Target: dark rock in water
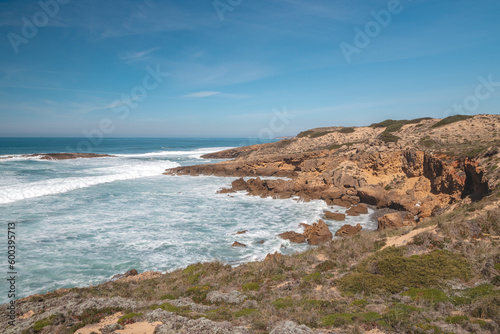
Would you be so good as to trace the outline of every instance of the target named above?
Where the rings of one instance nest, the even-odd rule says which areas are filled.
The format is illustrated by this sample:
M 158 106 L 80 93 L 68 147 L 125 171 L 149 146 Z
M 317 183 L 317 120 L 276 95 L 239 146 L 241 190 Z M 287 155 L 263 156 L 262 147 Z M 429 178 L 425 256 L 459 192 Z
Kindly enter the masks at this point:
M 242 191 L 247 189 L 247 182 L 242 178 L 241 178 L 232 182 L 232 189 L 235 191 Z
M 231 248 L 232 247 L 248 247 L 244 244 L 240 243 L 236 241 L 232 244 Z
M 138 274 L 137 270 L 133 269 L 132 269 L 123 274 L 119 274 L 112 277 L 111 280 L 111 281 L 115 281 L 120 279 L 132 276 L 134 276 L 138 275 Z
M 346 217 L 346 215 L 342 213 L 336 213 L 328 211 L 325 211 L 324 214 L 325 219 L 340 221 L 344 221 Z
M 248 232 L 248 230 L 242 230 L 244 231 L 240 231 L 236 232 L 237 235 L 244 234 Z
M 260 244 L 264 244 L 265 242 L 265 240 L 261 240 L 256 243 Z
M 353 206 L 349 209 L 346 212 L 347 215 L 352 216 L 358 216 L 361 214 L 366 214 L 368 213 L 368 209 L 366 205 L 361 203 L 358 204 Z
M 217 194 L 222 194 L 233 193 L 236 191 L 231 188 L 223 188 L 219 190 L 218 189 Z
M 278 235 L 281 238 L 287 240 L 289 240 L 294 243 L 302 243 L 306 242 L 306 240 L 305 236 L 299 233 L 293 231 L 289 231 Z
M 357 234 L 362 230 L 362 226 L 359 224 L 355 225 L 357 226 L 353 226 L 351 225 L 347 224 L 343 226 L 335 233 L 335 236 L 339 236 L 343 237 L 356 235 Z

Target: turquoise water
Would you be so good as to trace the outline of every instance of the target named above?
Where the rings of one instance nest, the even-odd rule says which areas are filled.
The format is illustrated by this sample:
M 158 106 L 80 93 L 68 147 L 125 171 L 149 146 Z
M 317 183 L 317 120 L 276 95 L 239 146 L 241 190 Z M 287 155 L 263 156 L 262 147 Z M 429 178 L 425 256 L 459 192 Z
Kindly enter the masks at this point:
M 8 222 L 16 222 L 18 289 L 18 297 L 45 292 L 64 287 L 84 286 L 101 283 L 114 275 L 131 269 L 167 271 L 196 262 L 217 260 L 232 264 L 263 259 L 270 252 L 292 253 L 306 249 L 308 245 L 296 245 L 278 238 L 277 234 L 291 230 L 301 232 L 299 224 L 316 222 L 328 207 L 321 201 L 302 203 L 294 199 L 276 200 L 247 196 L 243 193 L 229 194 L 216 194 L 217 190 L 230 184 L 236 178 L 175 176 L 162 175 L 165 169 L 185 165 L 217 162 L 200 158 L 201 154 L 254 143 L 244 139 L 131 139 L 127 138 L 107 139 L 92 149 L 94 153 L 113 154 L 117 157 L 50 161 L 18 156 L 24 154 L 66 152 L 68 146 L 76 147 L 81 139 L 0 139 L 0 156 L 14 156 L 8 159 L 0 159 L 0 220 L 6 236 Z M 367 228 L 375 227 L 366 216 L 348 218 L 348 223 L 361 223 Z M 234 240 L 246 244 L 246 248 L 230 248 Z M 2 285 L 0 303 L 7 300 L 6 286 Z M 330 224 L 333 232 L 343 224 Z M 240 230 L 248 230 L 247 234 L 235 235 Z

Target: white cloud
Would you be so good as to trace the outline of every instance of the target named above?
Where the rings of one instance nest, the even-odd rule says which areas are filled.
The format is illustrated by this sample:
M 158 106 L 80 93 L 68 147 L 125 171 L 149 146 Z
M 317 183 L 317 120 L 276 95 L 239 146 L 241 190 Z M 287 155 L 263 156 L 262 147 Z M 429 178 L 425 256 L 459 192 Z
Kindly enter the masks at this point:
M 129 62 L 137 61 L 142 59 L 153 52 L 159 49 L 159 47 L 155 47 L 150 49 L 138 52 L 130 52 L 120 58 L 124 61 Z
M 221 92 L 209 91 L 200 91 L 202 92 L 191 93 L 183 96 L 183 97 L 188 98 L 203 98 L 216 95 L 221 94 Z

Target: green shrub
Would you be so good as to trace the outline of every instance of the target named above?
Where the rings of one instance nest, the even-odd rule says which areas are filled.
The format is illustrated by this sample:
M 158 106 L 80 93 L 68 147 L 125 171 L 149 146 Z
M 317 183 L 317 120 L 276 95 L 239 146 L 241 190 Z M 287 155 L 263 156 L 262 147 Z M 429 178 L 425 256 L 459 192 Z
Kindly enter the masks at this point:
M 338 281 L 341 289 L 346 292 L 357 293 L 374 293 L 379 290 L 394 293 L 400 292 L 404 287 L 423 288 L 429 288 L 437 286 L 444 280 L 455 279 L 460 279 L 465 280 L 470 277 L 470 268 L 464 257 L 442 250 L 436 250 L 428 254 L 420 255 L 416 255 L 409 257 L 404 256 L 405 250 L 403 246 L 399 248 L 391 247 L 374 254 L 361 263 L 355 271 L 343 277 Z
M 390 133 L 386 132 L 382 132 L 380 135 L 380 139 L 384 141 L 385 142 L 396 142 L 401 139 L 401 138 Z
M 57 315 L 50 315 L 52 316 L 36 321 L 35 324 L 33 326 L 33 330 L 37 333 L 43 330 L 43 328 L 47 326 L 52 325 L 53 321 L 56 316 Z
M 117 322 L 120 324 L 122 324 L 128 320 L 133 318 L 135 317 L 139 317 L 143 315 L 142 313 L 128 313 L 119 318 Z
M 300 132 L 297 136 L 298 138 L 307 137 L 311 135 L 311 134 L 315 132 L 312 130 L 308 130 L 306 131 Z
M 324 136 L 330 133 L 332 133 L 332 131 L 320 131 L 312 133 L 309 137 L 312 138 L 316 138 Z
M 436 124 L 432 125 L 432 128 L 437 128 L 446 125 L 456 122 L 466 120 L 471 118 L 474 116 L 462 115 L 454 115 L 441 120 L 442 121 L 437 122 Z
M 469 318 L 466 316 L 450 316 L 445 319 L 446 324 L 447 323 L 452 324 L 462 324 L 469 321 Z
M 346 134 L 355 132 L 355 129 L 352 127 L 344 127 L 337 131 L 340 133 Z
M 272 302 L 272 305 L 278 309 L 281 309 L 291 307 L 293 306 L 293 300 L 289 297 L 285 297 L 287 298 L 280 298 Z
M 317 272 L 314 272 L 305 276 L 304 279 L 305 282 L 308 282 L 313 281 L 317 283 L 319 283 L 321 280 L 321 272 L 315 271 Z
M 200 303 L 206 300 L 206 297 L 208 293 L 212 289 L 210 285 L 206 284 L 205 285 L 201 285 L 192 287 L 187 289 L 186 293 L 197 303 Z
M 253 314 L 258 311 L 255 309 L 250 308 L 246 308 L 244 309 L 243 309 L 234 313 L 234 316 L 237 318 L 245 316 L 248 316 Z
M 243 292 L 244 291 L 258 291 L 260 288 L 259 284 L 254 282 L 250 282 L 242 285 Z

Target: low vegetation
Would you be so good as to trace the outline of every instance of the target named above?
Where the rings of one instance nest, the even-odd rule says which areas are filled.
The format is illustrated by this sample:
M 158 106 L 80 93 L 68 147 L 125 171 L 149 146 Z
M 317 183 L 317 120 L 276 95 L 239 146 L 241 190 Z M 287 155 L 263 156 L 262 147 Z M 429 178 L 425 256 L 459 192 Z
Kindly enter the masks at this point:
M 432 124 L 432 128 L 436 128 L 456 122 L 466 120 L 471 118 L 474 116 L 464 115 L 455 115 L 443 119 L 433 125 Z

